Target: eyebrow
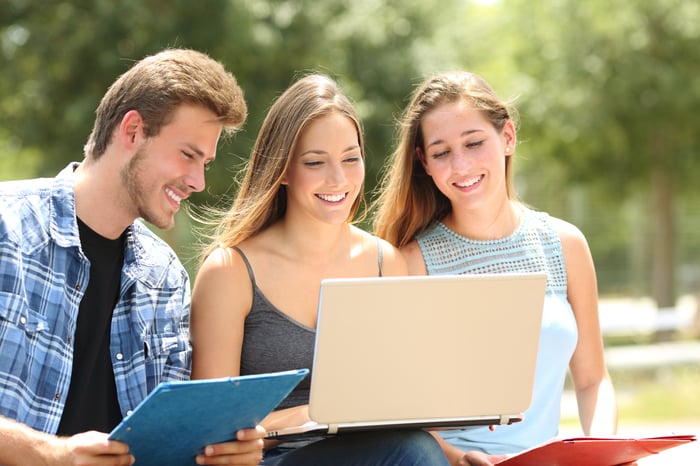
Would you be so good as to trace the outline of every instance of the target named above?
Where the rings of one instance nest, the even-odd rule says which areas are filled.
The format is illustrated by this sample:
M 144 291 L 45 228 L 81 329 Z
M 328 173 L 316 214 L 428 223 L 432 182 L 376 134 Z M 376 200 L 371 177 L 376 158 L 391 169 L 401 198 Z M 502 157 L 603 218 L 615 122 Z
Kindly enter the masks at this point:
M 327 152 L 322 150 L 316 149 L 310 149 L 298 155 L 301 156 L 299 157 L 309 154 L 320 155 L 327 154 Z M 357 145 L 353 145 L 349 146 L 340 153 L 346 153 L 355 150 L 359 150 L 360 146 L 356 144 Z
M 467 130 L 462 132 L 459 137 L 463 137 L 477 132 L 483 132 L 483 130 L 479 129 L 470 129 L 472 130 Z M 436 145 L 444 143 L 443 139 L 439 139 L 429 143 L 426 147 L 427 148 Z

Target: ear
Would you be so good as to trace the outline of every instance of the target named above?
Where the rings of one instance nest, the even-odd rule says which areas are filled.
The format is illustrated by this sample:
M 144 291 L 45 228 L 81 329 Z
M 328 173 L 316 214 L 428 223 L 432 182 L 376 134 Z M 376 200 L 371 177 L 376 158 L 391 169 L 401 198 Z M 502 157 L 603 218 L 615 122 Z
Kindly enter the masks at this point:
M 426 157 L 422 150 L 419 146 L 415 146 L 415 150 L 418 158 L 426 173 L 430 176 L 432 176 L 431 175 L 426 162 Z
M 139 112 L 135 110 L 131 110 L 126 113 L 122 119 L 118 129 L 117 140 L 124 148 L 131 149 L 140 147 L 145 137 L 143 130 L 144 122 Z
M 510 119 L 506 121 L 502 130 L 502 135 L 504 139 L 505 149 L 506 147 L 505 155 L 508 156 L 512 155 L 514 152 L 517 140 L 515 128 L 514 123 Z

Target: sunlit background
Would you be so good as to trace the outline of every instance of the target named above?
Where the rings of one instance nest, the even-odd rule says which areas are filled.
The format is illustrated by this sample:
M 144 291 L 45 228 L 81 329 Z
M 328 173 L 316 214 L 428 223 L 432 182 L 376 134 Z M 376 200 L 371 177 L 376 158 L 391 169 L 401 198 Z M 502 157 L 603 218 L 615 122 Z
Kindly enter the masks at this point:
M 503 98 L 512 98 L 520 114 L 516 183 L 520 197 L 530 205 L 576 224 L 587 235 L 596 265 L 608 346 L 648 343 L 664 340 L 697 343 L 700 287 L 700 163 L 697 156 L 700 149 L 700 2 L 684 0 L 545 0 L 322 0 L 275 1 L 271 0 L 94 0 L 72 1 L 0 0 L 0 180 L 54 175 L 70 161 L 82 159 L 82 147 L 91 129 L 95 108 L 109 84 L 134 61 L 167 47 L 191 47 L 211 54 L 235 74 L 246 93 L 250 116 L 242 133 L 222 143 L 213 169 L 207 173 L 208 190 L 192 199 L 192 207 L 221 204 L 235 189 L 235 178 L 250 149 L 260 123 L 273 99 L 303 72 L 318 71 L 334 76 L 355 102 L 363 120 L 368 149 L 367 196 L 369 200 L 394 141 L 394 123 L 414 86 L 432 72 L 459 68 L 474 71 L 486 78 Z M 193 276 L 196 272 L 198 227 L 182 212 L 173 231 L 159 233 L 174 247 Z M 694 393 L 680 400 L 694 405 L 689 416 L 700 419 L 699 348 L 695 360 L 681 362 L 672 380 L 694 384 Z M 637 371 L 659 382 L 659 367 Z M 622 386 L 631 372 L 622 370 L 616 376 Z M 662 395 L 634 408 L 634 413 L 666 396 Z

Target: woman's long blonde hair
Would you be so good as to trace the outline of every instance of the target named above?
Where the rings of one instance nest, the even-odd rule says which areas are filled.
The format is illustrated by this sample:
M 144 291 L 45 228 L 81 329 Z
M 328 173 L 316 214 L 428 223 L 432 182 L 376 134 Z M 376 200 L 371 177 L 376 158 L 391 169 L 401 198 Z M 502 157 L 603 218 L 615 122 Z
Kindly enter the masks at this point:
M 397 126 L 397 147 L 387 162 L 383 176 L 378 188 L 379 193 L 373 207 L 374 217 L 373 222 L 374 234 L 398 247 L 405 246 L 433 221 L 444 218 L 451 210 L 450 202 L 437 188 L 421 163 L 416 148 L 420 148 L 425 153 L 424 143 L 421 130 L 421 122 L 426 113 L 443 104 L 463 100 L 482 112 L 498 131 L 502 130 L 507 120 L 512 120 L 516 125 L 517 115 L 507 104 L 501 101 L 489 85 L 479 76 L 464 70 L 435 75 L 416 88 Z M 512 155 L 506 159 L 506 182 L 508 198 L 515 199 L 512 175 Z
M 365 157 L 363 136 L 360 121 L 352 104 L 333 79 L 319 74 L 310 74 L 298 80 L 279 96 L 272 106 L 263 122 L 249 159 L 246 165 L 243 180 L 230 208 L 221 214 L 211 241 L 204 249 L 202 260 L 219 247 L 232 247 L 264 230 L 285 215 L 287 203 L 286 187 L 281 183 L 293 156 L 298 139 L 310 122 L 326 114 L 337 112 L 349 118 L 355 125 L 362 158 Z M 360 194 L 352 206 L 348 221 L 356 215 L 363 199 Z

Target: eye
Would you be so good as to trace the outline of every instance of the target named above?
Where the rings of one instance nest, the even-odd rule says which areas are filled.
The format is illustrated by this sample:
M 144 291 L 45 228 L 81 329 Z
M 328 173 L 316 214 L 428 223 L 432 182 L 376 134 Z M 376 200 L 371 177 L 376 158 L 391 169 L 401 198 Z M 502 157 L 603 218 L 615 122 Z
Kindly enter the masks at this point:
M 449 150 L 445 150 L 437 152 L 433 154 L 432 153 L 432 158 L 435 159 L 441 158 L 445 156 L 449 153 Z
M 484 140 L 478 140 L 480 141 L 476 141 L 468 143 L 466 145 L 467 148 L 473 148 L 481 146 L 483 144 Z
M 309 167 L 314 167 L 322 165 L 323 162 L 319 161 L 305 161 L 304 160 L 303 165 Z
M 193 159 L 194 158 L 194 154 L 191 153 L 183 150 L 184 151 L 181 151 L 184 156 L 189 159 Z
M 211 166 L 211 162 L 208 162 L 204 164 L 204 170 L 205 172 L 210 170 Z
M 356 156 L 352 156 L 345 159 L 344 158 L 344 162 L 349 163 L 357 163 L 361 161 L 361 157 L 358 155 Z

